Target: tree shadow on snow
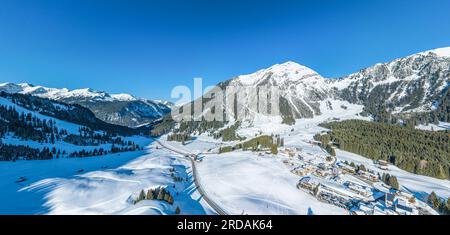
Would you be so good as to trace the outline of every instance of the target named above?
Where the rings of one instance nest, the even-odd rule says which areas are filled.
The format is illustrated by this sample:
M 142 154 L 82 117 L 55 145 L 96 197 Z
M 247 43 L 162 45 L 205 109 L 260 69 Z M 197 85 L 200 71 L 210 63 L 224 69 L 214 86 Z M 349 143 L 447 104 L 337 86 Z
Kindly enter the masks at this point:
M 200 215 L 207 214 L 209 213 L 205 210 L 200 202 L 203 196 L 199 194 L 194 196 L 194 192 L 198 190 L 197 189 L 194 183 L 190 172 L 188 172 L 189 167 L 182 165 L 173 165 L 179 177 L 183 178 L 183 182 L 176 182 L 176 188 L 182 187 L 182 190 L 177 190 L 178 195 L 174 194 L 174 205 L 180 207 L 182 211 L 181 214 L 187 214 Z

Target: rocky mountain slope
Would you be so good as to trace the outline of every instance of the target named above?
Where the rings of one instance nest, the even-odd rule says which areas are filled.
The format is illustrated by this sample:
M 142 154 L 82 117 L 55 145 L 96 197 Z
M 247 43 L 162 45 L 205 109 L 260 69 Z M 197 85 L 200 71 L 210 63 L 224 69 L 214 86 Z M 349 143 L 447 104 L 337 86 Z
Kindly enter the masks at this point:
M 427 112 L 433 112 L 446 102 L 444 99 L 448 92 L 448 86 L 450 82 L 450 48 L 442 48 L 413 55 L 386 63 L 381 63 L 334 81 L 332 85 L 337 91 L 338 96 L 353 103 L 363 104 L 368 112 L 373 113 L 379 111 L 382 107 L 395 114 L 402 113 Z M 449 121 L 447 117 L 441 113 L 441 121 Z
M 342 78 L 325 78 L 311 69 L 294 62 L 288 62 L 270 67 L 251 74 L 239 76 L 219 84 L 218 87 L 232 86 L 240 90 L 243 95 L 237 100 L 242 105 L 238 109 L 244 113 L 242 121 L 251 122 L 261 118 L 262 113 L 258 110 L 248 108 L 257 100 L 257 93 L 247 92 L 247 88 L 255 88 L 259 92 L 271 86 L 279 87 L 280 97 L 280 119 L 270 119 L 286 124 L 295 124 L 295 119 L 312 118 L 321 114 L 337 108 L 346 108 L 341 102 L 332 102 L 337 100 L 364 106 L 364 111 L 361 115 L 369 115 L 375 118 L 385 113 L 389 115 L 404 115 L 419 114 L 424 117 L 422 121 L 430 122 L 449 121 L 449 93 L 448 88 L 450 81 L 450 48 L 442 48 L 416 54 L 385 63 L 378 64 Z M 211 94 L 207 93 L 203 98 L 203 107 L 211 107 L 210 100 Z M 226 113 L 236 112 L 236 103 L 234 110 L 225 110 Z M 225 96 L 224 101 L 234 98 Z M 333 103 L 342 106 L 333 108 Z
M 285 117 L 292 117 L 293 119 L 306 118 L 310 118 L 321 114 L 320 106 L 319 102 L 331 97 L 330 92 L 331 88 L 330 81 L 324 78 L 311 69 L 293 62 L 287 62 L 283 64 L 278 64 L 266 69 L 261 70 L 255 73 L 247 75 L 242 75 L 230 81 L 229 85 L 239 87 L 249 87 L 265 89 L 265 86 L 274 86 L 278 88 L 280 93 L 280 112 Z M 254 98 L 253 94 L 245 94 L 244 99 L 239 102 L 247 103 L 251 103 Z

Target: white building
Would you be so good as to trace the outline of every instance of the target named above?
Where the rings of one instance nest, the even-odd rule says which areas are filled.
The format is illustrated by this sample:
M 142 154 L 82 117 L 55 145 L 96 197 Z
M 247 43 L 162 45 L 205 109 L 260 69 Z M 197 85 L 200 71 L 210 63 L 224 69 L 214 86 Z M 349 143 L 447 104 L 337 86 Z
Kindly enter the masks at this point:
M 394 209 L 398 214 L 403 215 L 419 215 L 419 213 L 417 209 L 412 205 L 405 200 L 398 198 L 400 199 L 397 199 L 395 204 L 394 205 Z

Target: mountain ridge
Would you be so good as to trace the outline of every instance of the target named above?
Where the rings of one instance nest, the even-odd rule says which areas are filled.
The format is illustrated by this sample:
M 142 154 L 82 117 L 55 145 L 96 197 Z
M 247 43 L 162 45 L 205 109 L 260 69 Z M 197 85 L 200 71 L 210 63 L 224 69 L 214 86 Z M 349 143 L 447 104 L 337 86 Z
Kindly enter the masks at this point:
M 379 105 L 384 105 L 387 110 L 393 113 L 424 112 L 431 112 L 436 108 L 434 104 L 439 103 L 443 98 L 448 90 L 450 71 L 450 56 L 446 53 L 450 51 L 450 47 L 447 47 L 418 53 L 384 63 L 378 63 L 373 66 L 363 69 L 357 72 L 333 81 L 341 97 L 354 103 L 364 104 L 366 106 L 374 105 L 374 103 L 379 103 Z M 374 107 L 367 107 L 370 109 Z
M 238 87 L 242 93 L 239 102 L 243 104 L 244 119 L 241 121 L 251 123 L 262 115 L 257 111 L 249 111 L 248 107 L 255 99 L 254 94 L 245 90 L 246 87 L 265 89 L 265 85 L 278 86 L 280 93 L 280 108 L 281 124 L 294 124 L 296 119 L 313 118 L 331 110 L 345 108 L 345 103 L 332 101 L 344 101 L 350 104 L 362 105 L 363 109 L 361 115 L 370 116 L 377 120 L 391 119 L 391 114 L 404 118 L 410 118 L 412 114 L 419 113 L 421 122 L 428 122 L 449 121 L 448 98 L 448 89 L 450 74 L 450 59 L 449 55 L 450 47 L 431 50 L 414 54 L 388 62 L 376 64 L 341 78 L 325 78 L 315 71 L 307 67 L 291 61 L 269 67 L 249 74 L 237 76 L 218 84 L 219 87 L 230 86 Z M 203 107 L 212 107 L 208 103 L 210 98 L 203 98 Z M 232 100 L 233 97 L 225 97 L 223 101 Z M 234 112 L 231 110 L 224 110 L 228 114 Z M 208 93 L 203 97 L 212 97 Z M 340 106 L 335 108 L 333 104 Z
M 114 124 L 131 127 L 138 127 L 144 124 L 152 122 L 170 112 L 170 107 L 171 103 L 166 101 L 155 101 L 136 97 L 132 95 L 123 93 L 119 94 L 113 94 L 88 88 L 70 90 L 66 88 L 50 88 L 42 86 L 36 86 L 26 83 L 21 83 L 17 84 L 11 83 L 1 83 L 0 90 L 9 93 L 13 93 L 26 94 L 72 104 L 79 104 L 91 110 L 100 119 L 109 123 Z

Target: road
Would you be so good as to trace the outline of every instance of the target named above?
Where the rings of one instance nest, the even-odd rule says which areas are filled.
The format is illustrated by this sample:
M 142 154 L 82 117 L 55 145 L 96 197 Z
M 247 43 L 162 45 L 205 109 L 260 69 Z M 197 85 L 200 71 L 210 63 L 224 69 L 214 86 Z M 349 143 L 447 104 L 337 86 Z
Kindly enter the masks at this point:
M 189 153 L 175 148 L 172 146 L 167 145 L 162 142 L 159 139 L 151 138 L 156 142 L 162 147 L 173 152 L 180 154 L 184 156 L 190 160 L 192 167 L 193 177 L 196 188 L 207 204 L 219 215 L 227 215 L 228 213 L 224 210 L 211 199 L 203 189 L 200 182 L 197 171 L 196 166 L 196 161 L 194 160 L 196 156 L 196 154 Z

